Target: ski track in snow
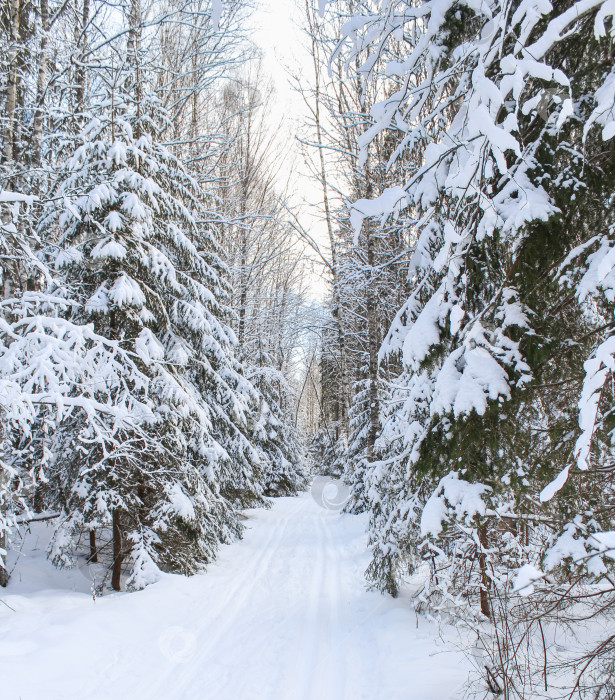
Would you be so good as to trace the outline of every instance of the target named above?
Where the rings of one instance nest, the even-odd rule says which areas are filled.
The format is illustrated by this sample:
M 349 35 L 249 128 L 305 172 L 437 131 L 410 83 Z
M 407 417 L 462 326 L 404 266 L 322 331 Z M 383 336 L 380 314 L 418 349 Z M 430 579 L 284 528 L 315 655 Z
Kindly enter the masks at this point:
M 415 616 L 407 601 L 394 599 L 366 590 L 363 573 L 370 557 L 366 551 L 365 518 L 322 509 L 307 493 L 298 497 L 275 499 L 273 509 L 250 511 L 244 540 L 222 548 L 218 559 L 205 574 L 189 578 L 167 575 L 159 582 L 136 594 L 109 594 L 92 602 L 87 580 L 78 573 L 54 572 L 38 549 L 18 569 L 1 600 L 16 611 L 0 605 L 0 670 L 3 680 L 2 700 L 415 700 L 444 700 L 460 697 L 469 666 L 460 653 L 444 647 L 433 624 Z M 35 566 L 47 570 L 47 578 L 37 582 L 31 575 Z M 66 590 L 67 579 L 75 590 Z

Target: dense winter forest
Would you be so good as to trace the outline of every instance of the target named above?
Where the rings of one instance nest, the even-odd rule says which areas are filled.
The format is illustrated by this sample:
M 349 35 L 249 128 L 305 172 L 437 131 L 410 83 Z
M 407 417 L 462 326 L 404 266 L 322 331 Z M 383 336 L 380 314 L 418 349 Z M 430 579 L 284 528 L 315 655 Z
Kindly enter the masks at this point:
M 412 615 L 400 636 L 425 619 L 468 661 L 468 676 L 455 692 L 436 689 L 437 666 L 428 666 L 427 690 L 342 685 L 332 659 L 347 664 L 355 630 L 378 618 L 364 611 L 336 637 L 332 625 L 346 601 L 340 593 L 327 611 L 328 640 L 293 691 L 299 697 L 382 700 L 465 697 L 613 699 L 615 691 L 615 0 L 289 0 L 302 35 L 298 62 L 286 70 L 301 110 L 289 128 L 272 111 L 278 98 L 252 33 L 257 0 L 5 0 L 0 7 L 0 582 L 8 594 L 28 577 L 18 561 L 34 528 L 46 533 L 45 557 L 58 578 L 95 564 L 88 601 L 113 598 L 113 591 L 163 590 L 173 573 L 216 582 L 209 568 L 228 544 L 241 572 L 241 538 L 255 526 L 255 559 L 244 559 L 247 588 L 274 565 L 273 551 L 287 552 L 278 573 L 296 587 L 278 598 L 279 610 L 303 589 L 299 556 L 316 527 L 324 528 L 312 546 L 328 553 L 316 568 L 337 572 L 358 522 L 368 533 L 352 575 L 370 601 L 396 597 Z M 203 698 L 180 683 L 139 692 L 94 691 L 81 697 Z M 210 694 L 225 699 L 294 698 L 284 678 L 278 685 Z M 396 646 L 403 660 L 405 636 L 378 644 L 375 630 L 360 644 L 382 668 Z M 2 642 L 10 645 L 14 597 L 7 596 Z M 279 543 L 294 517 L 297 541 L 282 551 Z M 317 618 L 316 593 L 306 590 L 308 613 Z

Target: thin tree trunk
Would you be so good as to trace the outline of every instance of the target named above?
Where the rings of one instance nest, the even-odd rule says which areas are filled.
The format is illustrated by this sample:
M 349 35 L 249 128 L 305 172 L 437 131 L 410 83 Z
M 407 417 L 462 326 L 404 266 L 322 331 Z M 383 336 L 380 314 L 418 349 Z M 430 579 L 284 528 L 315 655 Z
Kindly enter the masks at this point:
M 8 584 L 9 576 L 8 571 L 4 566 L 0 564 L 0 586 L 4 587 Z M 8 474 L 3 468 L 0 472 L 0 489 L 4 490 L 8 488 Z M 0 536 L 0 548 L 6 551 L 6 532 L 3 532 Z M 6 510 L 6 499 L 2 509 Z M 6 553 L 4 556 L 4 561 L 6 564 Z
M 196 168 L 196 160 L 198 152 L 197 145 L 197 141 L 199 117 L 199 101 L 197 63 L 197 47 L 195 43 L 192 59 L 192 77 L 193 83 L 191 88 L 192 92 L 191 105 L 192 109 L 191 122 L 191 134 L 190 155 L 191 165 L 194 171 Z
M 314 65 L 315 87 L 315 97 L 314 114 L 316 130 L 316 141 L 318 148 L 321 186 L 322 186 L 326 225 L 331 249 L 332 290 L 333 304 L 332 315 L 336 324 L 340 357 L 340 390 L 341 420 L 346 438 L 349 432 L 348 417 L 348 394 L 346 364 L 346 346 L 343 325 L 343 314 L 339 284 L 339 269 L 337 255 L 337 248 L 332 221 L 327 183 L 320 112 L 320 68 L 318 63 L 317 52 L 316 27 L 310 26 L 310 30 L 312 41 L 312 56 Z M 311 6 L 306 1 L 306 13 L 311 26 Z
M 19 74 L 19 51 L 18 46 L 20 22 L 20 0 L 10 0 L 7 9 L 8 30 L 10 39 L 10 47 L 7 59 L 7 82 L 4 112 L 5 126 L 3 132 L 3 146 L 2 155 L 5 162 L 13 159 L 14 155 L 16 132 L 16 111 Z
M 240 298 L 238 332 L 238 344 L 240 352 L 242 351 L 244 342 L 245 330 L 246 307 L 247 303 L 247 289 L 245 284 L 242 284 L 242 288 Z
M 88 560 L 89 562 L 94 563 L 98 563 L 98 557 L 96 541 L 96 535 L 94 530 L 90 530 L 89 535 L 90 554 Z
M 366 304 L 368 327 L 368 351 L 369 361 L 368 370 L 369 392 L 369 427 L 367 439 L 367 459 L 372 462 L 374 456 L 374 449 L 380 426 L 380 412 L 378 390 L 379 373 L 378 360 L 379 347 L 377 310 L 374 274 L 374 242 L 372 232 L 372 224 L 367 222 L 367 259 L 369 270 L 369 275 Z
M 129 23 L 130 27 L 128 44 L 129 62 L 135 70 L 135 84 L 136 120 L 137 118 L 135 135 L 138 140 L 141 135 L 141 122 L 142 88 L 140 70 L 140 56 L 142 25 L 142 10 L 140 0 L 131 0 L 130 5 Z
M 86 34 L 89 21 L 89 10 L 90 4 L 89 0 L 83 0 L 81 12 L 77 14 L 78 19 L 75 26 L 75 42 L 78 48 L 77 67 L 75 73 L 75 112 L 80 122 L 85 112 L 85 96 L 86 88 L 85 53 L 87 45 L 87 38 Z
M 47 74 L 47 63 L 48 59 L 47 52 L 49 23 L 48 16 L 48 5 L 47 0 L 40 0 L 39 11 L 40 9 L 40 29 L 41 33 L 40 44 L 40 52 L 37 78 L 36 97 L 36 105 L 34 113 L 33 122 L 32 140 L 33 146 L 33 163 L 35 167 L 40 167 L 42 159 L 42 144 L 43 122 L 46 78 Z
M 244 176 L 242 182 L 242 195 L 240 207 L 241 224 L 241 246 L 239 270 L 240 270 L 240 294 L 238 316 L 239 314 L 238 333 L 238 342 L 240 353 L 242 352 L 244 344 L 247 306 L 248 279 L 249 275 L 247 271 L 248 257 L 248 236 L 245 226 L 245 218 L 247 214 L 247 205 L 249 194 L 249 181 L 253 174 L 250 165 L 250 131 L 248 130 L 247 136 L 248 140 L 246 151 L 246 158 Z
M 122 542 L 121 519 L 119 510 L 116 507 L 113 512 L 112 520 L 113 540 L 113 557 L 112 578 L 111 582 L 113 590 L 120 591 L 121 589 L 121 574 L 123 559 Z
M 9 574 L 7 569 L 0 563 L 0 586 L 5 588 L 8 584 L 9 578 Z M 6 551 L 6 535 L 4 532 L 0 537 L 0 547 Z M 6 558 L 6 555 L 3 556 Z
M 477 534 L 481 549 L 478 556 L 479 567 L 481 579 L 480 592 L 480 607 L 481 611 L 486 618 L 491 618 L 491 613 L 489 597 L 490 580 L 487 573 L 487 567 L 485 551 L 488 545 L 487 534 L 487 525 L 485 524 L 477 528 Z

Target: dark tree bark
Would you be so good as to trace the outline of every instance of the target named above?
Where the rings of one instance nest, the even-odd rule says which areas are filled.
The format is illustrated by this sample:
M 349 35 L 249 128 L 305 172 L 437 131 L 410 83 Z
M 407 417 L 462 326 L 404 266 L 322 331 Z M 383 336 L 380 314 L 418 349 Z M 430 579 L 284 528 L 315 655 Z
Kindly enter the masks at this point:
M 89 535 L 90 554 L 88 560 L 89 562 L 94 563 L 98 563 L 98 558 L 96 542 L 96 535 L 94 530 L 90 530 Z
M 6 26 L 2 28 L 8 33 L 11 46 L 9 55 L 4 58 L 7 66 L 5 96 L 3 140 L 3 150 L 2 154 L 4 162 L 11 161 L 14 157 L 15 142 L 17 130 L 16 115 L 18 90 L 20 77 L 19 72 L 20 56 L 19 45 L 21 9 L 19 0 L 10 0 L 4 8 Z
M 491 613 L 489 597 L 490 580 L 487 571 L 486 556 L 485 551 L 488 545 L 487 538 L 487 527 L 485 523 L 477 529 L 477 535 L 481 546 L 481 550 L 478 555 L 478 560 L 481 578 L 480 593 L 480 607 L 481 611 L 486 618 L 491 618 Z
M 113 512 L 112 520 L 113 538 L 113 556 L 112 579 L 111 583 L 114 590 L 119 591 L 121 590 L 121 574 L 123 559 L 122 541 L 121 520 L 119 509 L 115 508 Z

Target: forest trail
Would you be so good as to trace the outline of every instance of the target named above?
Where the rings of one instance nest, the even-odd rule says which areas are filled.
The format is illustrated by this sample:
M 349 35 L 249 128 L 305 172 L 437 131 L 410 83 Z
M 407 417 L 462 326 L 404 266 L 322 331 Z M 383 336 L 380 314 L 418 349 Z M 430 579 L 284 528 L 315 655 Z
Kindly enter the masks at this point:
M 224 548 L 205 574 L 189 578 L 169 575 L 143 591 L 132 594 L 110 594 L 94 601 L 82 592 L 55 589 L 19 592 L 19 583 L 10 585 L 3 599 L 15 612 L 4 606 L 0 613 L 0 664 L 4 700 L 408 700 L 444 700 L 458 696 L 468 672 L 461 653 L 447 650 L 437 638 L 436 626 L 412 613 L 407 601 L 393 599 L 365 590 L 363 574 L 367 561 L 364 517 L 343 515 L 319 506 L 307 493 L 295 498 L 276 498 L 272 509 L 249 511 L 244 540 Z M 5 684 L 10 676 L 9 694 Z

